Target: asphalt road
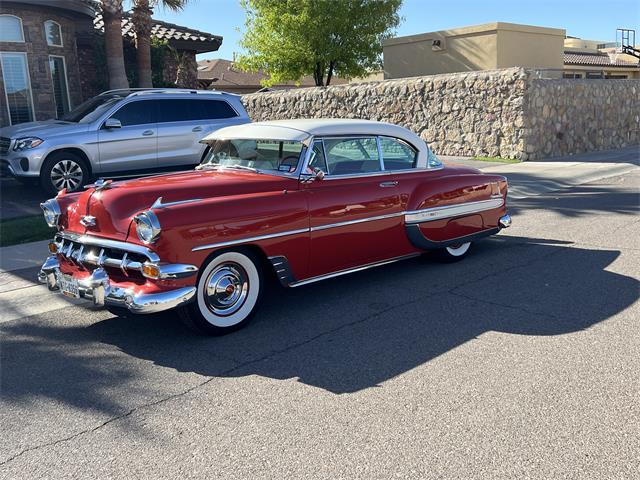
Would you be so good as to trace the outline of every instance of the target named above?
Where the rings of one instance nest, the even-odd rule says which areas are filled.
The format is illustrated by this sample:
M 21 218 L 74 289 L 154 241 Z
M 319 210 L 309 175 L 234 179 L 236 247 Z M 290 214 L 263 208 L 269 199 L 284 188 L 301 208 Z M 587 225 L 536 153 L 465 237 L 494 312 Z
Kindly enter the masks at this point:
M 570 478 L 637 479 L 640 468 L 640 215 L 640 174 L 636 172 L 559 192 L 522 199 L 512 204 L 514 227 L 494 238 L 480 242 L 463 262 L 442 266 L 427 256 L 291 290 L 274 288 L 249 328 L 223 338 L 199 338 L 183 328 L 172 315 L 126 320 L 79 306 L 52 305 L 48 313 L 2 322 L 0 478 L 172 478 L 423 478 Z M 13 272 L 25 278 L 3 283 L 5 290 L 20 290 L 34 273 L 28 270 Z M 31 300 L 46 309 L 51 294 L 41 289 L 42 297 Z

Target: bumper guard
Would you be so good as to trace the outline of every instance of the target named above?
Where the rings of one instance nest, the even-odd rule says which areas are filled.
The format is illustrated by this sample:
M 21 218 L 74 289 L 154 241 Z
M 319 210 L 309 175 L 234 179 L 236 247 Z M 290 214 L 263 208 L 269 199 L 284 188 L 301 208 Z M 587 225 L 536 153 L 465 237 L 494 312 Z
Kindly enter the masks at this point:
M 96 268 L 89 276 L 78 281 L 80 298 L 91 299 L 94 305 L 99 307 L 110 306 L 123 307 L 134 313 L 143 314 L 154 313 L 174 308 L 193 299 L 196 291 L 196 287 L 185 287 L 154 294 L 137 294 L 133 291 L 116 286 L 111 282 L 107 273 L 103 268 Z M 42 266 L 37 279 L 48 286 L 49 290 L 55 291 L 59 290 L 58 277 L 60 270 L 59 261 L 55 255 L 50 255 Z

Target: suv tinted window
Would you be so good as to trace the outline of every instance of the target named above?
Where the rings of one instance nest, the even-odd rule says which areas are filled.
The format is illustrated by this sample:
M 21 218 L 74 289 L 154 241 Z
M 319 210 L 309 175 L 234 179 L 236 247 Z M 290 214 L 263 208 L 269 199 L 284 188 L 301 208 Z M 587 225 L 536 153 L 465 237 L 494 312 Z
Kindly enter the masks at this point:
M 230 105 L 223 101 L 217 100 L 187 99 L 168 99 L 160 101 L 159 118 L 159 122 L 168 122 L 191 121 L 229 118 L 237 116 L 235 112 Z
M 141 125 L 155 123 L 155 102 L 151 101 L 137 101 L 126 104 L 110 117 L 120 121 L 123 127 L 128 126 Z

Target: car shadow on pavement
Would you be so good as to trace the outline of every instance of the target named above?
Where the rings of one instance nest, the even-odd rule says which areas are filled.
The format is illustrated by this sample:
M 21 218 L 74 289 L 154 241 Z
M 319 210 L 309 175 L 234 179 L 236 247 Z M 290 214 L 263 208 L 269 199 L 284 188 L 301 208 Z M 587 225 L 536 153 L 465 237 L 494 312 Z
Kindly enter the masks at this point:
M 144 398 L 157 387 L 147 379 L 136 381 L 137 370 L 128 364 L 150 361 L 155 365 L 172 369 L 168 379 L 177 372 L 193 372 L 204 376 L 229 378 L 256 375 L 282 380 L 291 379 L 338 394 L 354 392 L 380 385 L 491 331 L 533 336 L 566 334 L 586 329 L 614 316 L 638 299 L 639 280 L 609 270 L 621 252 L 613 250 L 581 248 L 563 241 L 501 236 L 475 244 L 475 250 L 465 261 L 445 266 L 426 256 L 287 291 L 274 286 L 250 326 L 220 339 L 197 336 L 184 328 L 173 313 L 130 319 L 112 317 L 87 326 L 59 327 L 42 323 L 14 322 L 4 326 L 2 377 L 2 396 L 10 402 L 27 402 L 39 395 L 82 408 L 110 412 L 120 411 L 119 397 L 133 390 Z

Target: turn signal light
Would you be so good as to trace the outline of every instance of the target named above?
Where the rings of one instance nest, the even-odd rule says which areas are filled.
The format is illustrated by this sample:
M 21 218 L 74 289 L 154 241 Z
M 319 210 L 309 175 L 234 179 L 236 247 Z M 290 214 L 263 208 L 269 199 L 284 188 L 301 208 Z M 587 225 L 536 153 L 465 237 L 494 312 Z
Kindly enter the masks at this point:
M 50 252 L 50 253 L 54 254 L 58 253 L 58 248 L 56 243 L 55 242 L 51 242 L 48 244 L 48 248 Z
M 160 270 L 158 266 L 151 264 L 144 264 L 142 267 L 142 272 L 145 277 L 156 279 L 160 276 Z

